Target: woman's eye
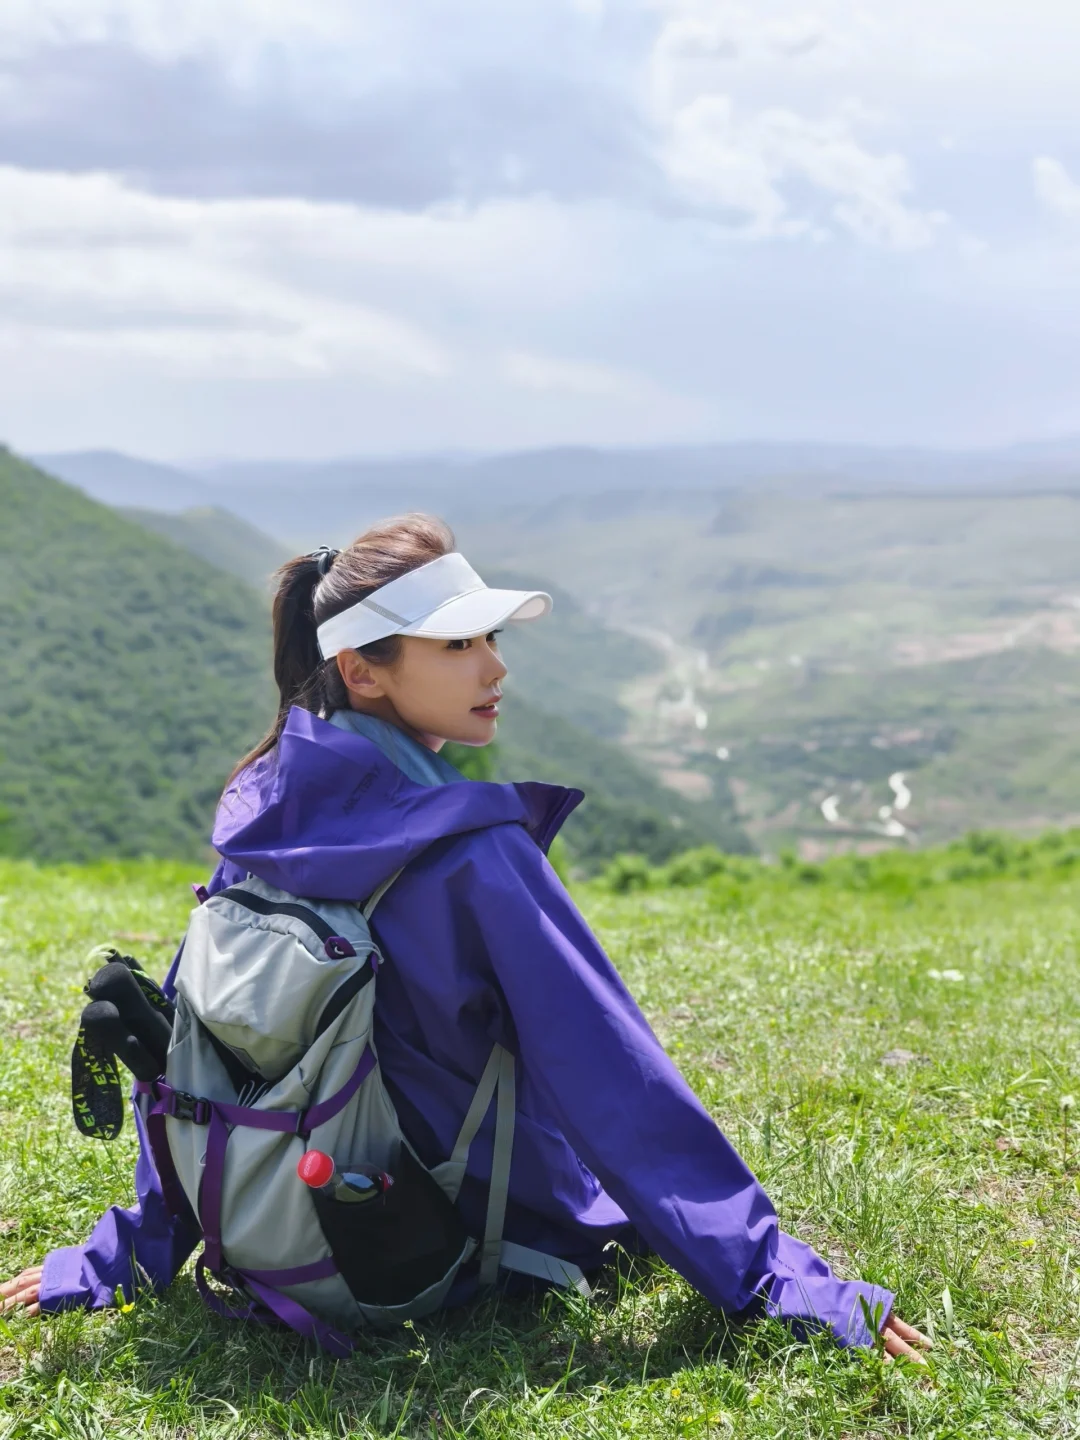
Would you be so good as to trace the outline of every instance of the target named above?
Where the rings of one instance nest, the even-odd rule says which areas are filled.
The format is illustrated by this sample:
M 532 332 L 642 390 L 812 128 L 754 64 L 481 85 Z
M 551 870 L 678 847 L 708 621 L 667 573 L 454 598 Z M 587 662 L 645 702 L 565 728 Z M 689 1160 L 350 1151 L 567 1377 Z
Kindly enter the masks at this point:
M 465 650 L 471 647 L 472 643 L 472 639 L 455 639 L 447 642 L 447 650 Z M 500 630 L 496 630 L 487 634 L 485 639 L 488 644 L 493 645 L 497 648 L 497 637 L 503 632 Z

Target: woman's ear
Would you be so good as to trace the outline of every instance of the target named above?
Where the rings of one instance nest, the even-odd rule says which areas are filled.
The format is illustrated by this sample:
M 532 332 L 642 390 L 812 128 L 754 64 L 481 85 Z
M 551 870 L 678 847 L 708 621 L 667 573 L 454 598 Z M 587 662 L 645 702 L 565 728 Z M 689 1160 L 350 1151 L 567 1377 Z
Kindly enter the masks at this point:
M 379 674 L 379 668 L 372 665 L 355 650 L 339 651 L 336 657 L 337 664 L 342 680 L 349 692 L 361 699 L 371 700 L 384 697 L 385 693 Z

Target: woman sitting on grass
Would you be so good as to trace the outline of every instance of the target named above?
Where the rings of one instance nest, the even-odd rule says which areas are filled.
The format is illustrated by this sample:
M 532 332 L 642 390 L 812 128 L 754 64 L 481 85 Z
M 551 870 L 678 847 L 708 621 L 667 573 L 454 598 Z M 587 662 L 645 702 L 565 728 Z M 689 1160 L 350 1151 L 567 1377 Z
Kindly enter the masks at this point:
M 551 607 L 545 595 L 488 590 L 457 553 L 449 529 L 428 516 L 408 516 L 372 529 L 343 551 L 296 558 L 283 568 L 274 607 L 275 674 L 280 692 L 280 716 L 268 737 L 241 763 L 221 803 L 213 839 L 223 858 L 208 888 L 212 894 L 251 873 L 296 895 L 356 901 L 406 866 L 377 912 L 379 942 L 390 962 L 380 972 L 375 1024 L 379 1064 L 405 1133 L 426 1166 L 448 1155 L 494 1042 L 517 1056 L 516 1124 L 504 1238 L 595 1270 L 612 1240 L 632 1251 L 653 1250 L 726 1314 L 767 1312 L 803 1331 L 827 1326 L 842 1346 L 869 1346 L 879 1326 L 888 1355 L 914 1357 L 924 1338 L 892 1314 L 893 1295 L 876 1285 L 840 1280 L 812 1249 L 782 1231 L 767 1195 L 679 1074 L 547 861 L 545 851 L 581 794 L 548 785 L 484 785 L 465 781 L 439 753 L 446 741 L 482 747 L 495 737 L 504 665 L 496 642 L 498 623 L 537 618 Z M 61 1249 L 1 1288 L 5 1309 L 110 1305 L 139 1282 L 166 1287 L 199 1240 L 198 1229 L 168 1212 L 143 1136 L 135 1208 L 109 1210 L 85 1245 Z M 473 1152 L 458 1204 L 470 1233 L 483 1230 L 487 1185 L 480 1145 Z M 468 1298 L 466 1272 L 453 1298 Z

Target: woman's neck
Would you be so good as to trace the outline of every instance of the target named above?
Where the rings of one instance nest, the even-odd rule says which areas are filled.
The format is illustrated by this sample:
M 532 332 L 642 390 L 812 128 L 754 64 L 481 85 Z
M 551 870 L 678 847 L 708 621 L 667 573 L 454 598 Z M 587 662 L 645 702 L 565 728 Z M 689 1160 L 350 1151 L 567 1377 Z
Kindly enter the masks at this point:
M 444 738 L 429 734 L 415 729 L 402 719 L 389 699 L 384 697 L 367 705 L 350 704 L 350 709 L 356 713 L 384 721 L 436 754 L 440 752 L 446 742 Z

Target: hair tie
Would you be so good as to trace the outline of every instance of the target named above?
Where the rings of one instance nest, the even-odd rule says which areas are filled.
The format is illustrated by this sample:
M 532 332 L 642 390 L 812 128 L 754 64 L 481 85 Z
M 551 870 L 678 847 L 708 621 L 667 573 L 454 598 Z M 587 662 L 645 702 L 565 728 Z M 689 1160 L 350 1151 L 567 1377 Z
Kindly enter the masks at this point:
M 316 562 L 320 577 L 324 577 L 328 573 L 340 551 L 327 546 L 322 545 L 308 557 Z

